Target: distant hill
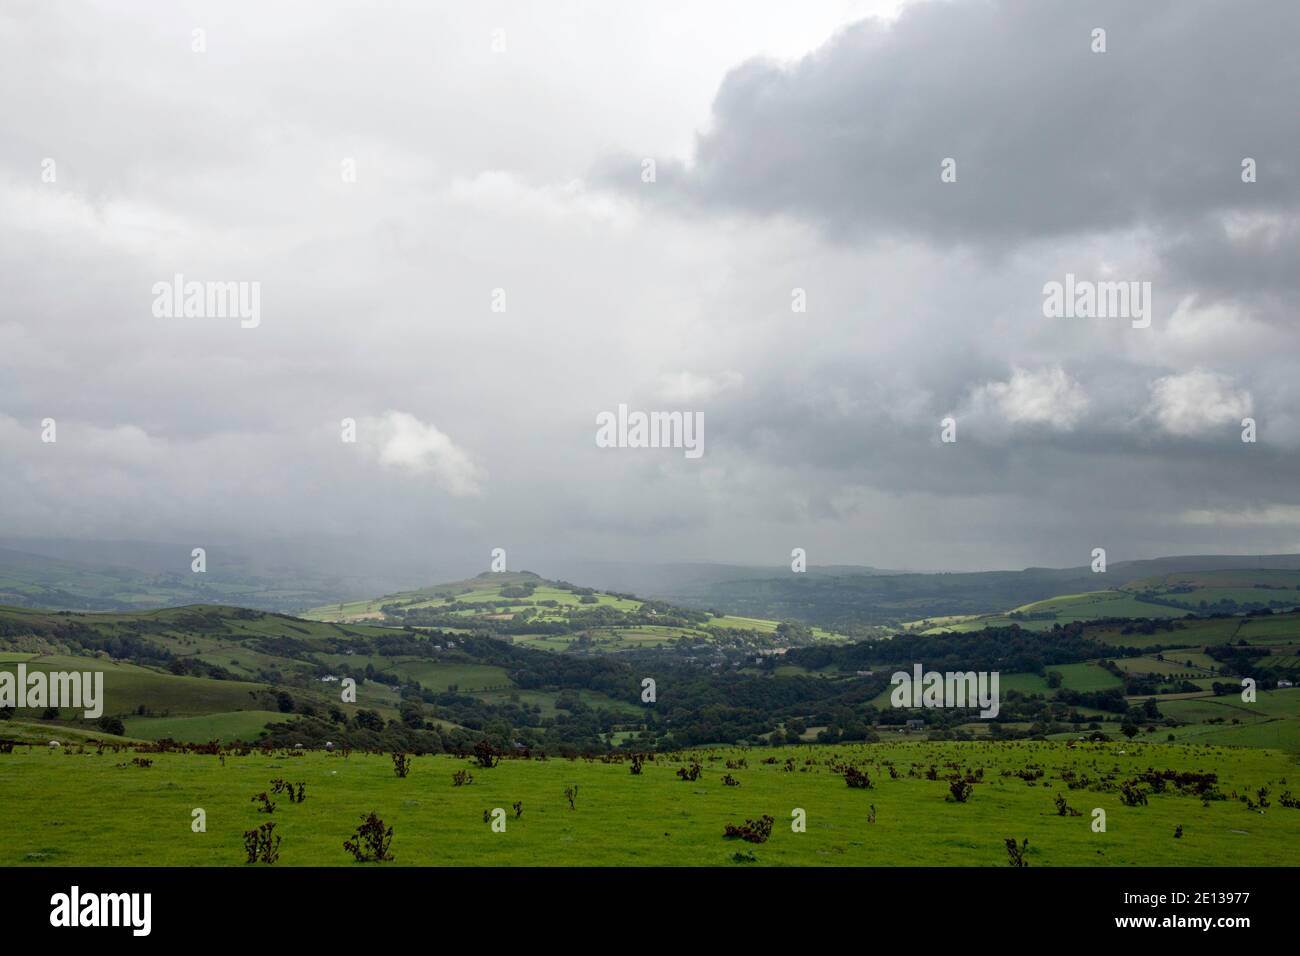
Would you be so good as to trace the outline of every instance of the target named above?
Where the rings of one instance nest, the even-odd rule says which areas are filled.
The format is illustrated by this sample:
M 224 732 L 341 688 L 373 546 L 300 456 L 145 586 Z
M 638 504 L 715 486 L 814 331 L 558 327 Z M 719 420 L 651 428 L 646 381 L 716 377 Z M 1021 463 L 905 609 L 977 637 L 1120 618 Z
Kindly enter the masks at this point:
M 1163 576 L 1213 571 L 1300 571 L 1300 554 L 1250 556 L 1199 555 L 1113 562 L 1104 574 L 1094 574 L 1088 566 L 1061 569 L 1031 568 L 1015 571 L 901 573 L 837 568 L 830 570 L 810 567 L 807 573 L 795 574 L 786 569 L 761 570 L 722 566 L 709 574 L 704 566 L 680 565 L 647 573 L 645 585 L 638 591 L 689 607 L 722 609 L 731 614 L 795 621 L 851 633 L 855 627 L 892 625 L 929 618 L 996 614 L 1056 597 L 1120 588 Z
M 363 600 L 322 605 L 305 613 L 312 620 L 411 626 L 508 638 L 516 644 L 557 651 L 603 652 L 650 649 L 674 642 L 770 648 L 795 645 L 835 636 L 819 628 L 782 627 L 777 620 L 714 614 L 705 610 L 685 608 L 660 600 L 646 600 L 629 593 L 599 590 L 562 581 L 551 581 L 529 571 L 512 572 L 485 572 L 473 578 Z
M 739 581 L 783 576 L 790 573 L 788 565 L 768 565 L 698 562 L 647 563 L 635 562 L 561 562 L 548 563 L 545 569 L 549 576 L 576 580 L 604 590 L 629 592 L 666 599 L 700 588 Z M 810 566 L 807 573 L 818 576 L 844 577 L 852 576 L 894 575 L 906 572 L 855 565 Z
M 1204 594 L 1189 605 L 1170 576 L 1216 572 L 1300 571 L 1300 555 L 1196 555 L 1113 562 L 1104 575 L 1094 574 L 1086 567 L 963 572 L 916 572 L 847 565 L 813 566 L 797 575 L 787 567 L 704 563 L 554 562 L 544 577 L 524 572 L 467 579 L 354 600 L 409 581 L 410 570 L 399 576 L 375 569 L 303 570 L 288 546 L 253 555 L 215 546 L 209 550 L 206 574 L 191 573 L 188 546 L 153 542 L 14 541 L 0 539 L 0 604 L 74 610 L 133 610 L 201 603 L 234 605 L 284 613 L 308 612 L 317 619 L 370 620 L 398 623 L 411 612 L 428 621 L 451 598 L 464 602 L 486 580 L 491 586 L 472 600 L 482 603 L 503 599 L 499 587 L 575 580 L 597 591 L 595 605 L 627 611 L 649 599 L 681 609 L 718 611 L 735 622 L 751 618 L 756 629 L 771 629 L 783 620 L 861 638 L 875 635 L 880 629 L 924 620 L 1002 615 L 1036 602 L 1101 591 L 1127 590 L 1126 600 L 1162 601 L 1197 614 L 1224 598 L 1252 607 L 1251 594 Z M 541 600 L 559 601 L 557 607 L 537 606 L 532 618 L 552 626 L 563 608 L 584 603 L 574 591 L 563 589 Z M 511 621 L 524 611 L 499 608 L 497 620 Z M 1137 582 L 1166 582 L 1144 597 Z M 1249 590 L 1268 582 L 1250 579 L 1241 585 Z M 522 636 L 517 622 L 498 626 Z M 638 595 L 633 605 L 621 604 L 619 596 Z M 384 605 L 391 605 L 402 613 L 385 616 Z M 475 609 L 462 608 L 456 613 L 472 617 Z
M 1019 606 L 1004 613 L 931 618 L 910 622 L 911 629 L 932 633 L 947 631 L 971 631 L 1014 623 L 1030 629 L 1044 630 L 1058 624 L 1121 618 L 1171 619 L 1192 616 L 1238 615 L 1269 611 L 1288 611 L 1300 606 L 1300 571 L 1277 568 L 1240 568 L 1236 569 L 1175 572 L 1139 578 L 1116 588 L 1058 595 Z
M 287 569 L 276 569 L 260 574 L 250 572 L 243 561 L 232 561 L 219 552 L 209 552 L 209 570 L 200 574 L 190 570 L 190 550 L 177 546 L 148 560 L 137 550 L 122 551 L 129 564 L 104 563 L 97 559 L 105 549 L 88 548 L 86 560 L 0 548 L 0 604 L 72 610 L 128 610 L 179 606 L 198 603 L 236 604 L 270 611 L 291 611 L 323 602 L 344 590 L 341 582 L 307 576 Z

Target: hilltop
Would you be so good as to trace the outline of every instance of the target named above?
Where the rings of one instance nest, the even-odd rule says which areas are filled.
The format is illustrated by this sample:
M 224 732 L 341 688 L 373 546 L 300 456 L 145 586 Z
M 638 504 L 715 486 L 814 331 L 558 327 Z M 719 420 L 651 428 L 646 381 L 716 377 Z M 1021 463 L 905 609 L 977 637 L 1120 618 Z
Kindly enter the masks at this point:
M 710 644 L 738 647 L 769 648 L 795 646 L 817 640 L 838 639 L 831 631 L 759 618 L 738 617 L 711 610 L 682 608 L 660 600 L 644 600 L 632 594 L 602 591 L 525 572 L 485 572 L 473 578 L 363 600 L 319 606 L 304 613 L 311 620 L 437 628 L 452 633 L 473 633 L 499 637 L 520 645 L 555 651 L 606 652 L 663 647 L 669 643 Z

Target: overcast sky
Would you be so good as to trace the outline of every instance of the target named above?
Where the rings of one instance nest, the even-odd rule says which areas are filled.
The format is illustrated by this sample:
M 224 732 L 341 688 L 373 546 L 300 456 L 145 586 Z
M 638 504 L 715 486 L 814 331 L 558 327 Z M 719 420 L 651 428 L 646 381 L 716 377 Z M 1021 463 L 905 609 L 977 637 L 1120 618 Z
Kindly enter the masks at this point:
M 431 574 L 486 569 L 491 548 L 506 548 L 511 569 L 571 561 L 729 561 L 780 564 L 802 546 L 810 563 L 953 570 L 1087 563 L 1095 546 L 1115 560 L 1180 553 L 1300 551 L 1300 325 L 1295 312 L 1300 275 L 1300 3 L 1278 2 L 926 2 L 182 3 L 9 2 L 0 7 L 0 524 L 3 535 L 244 543 L 312 540 L 364 560 L 382 551 Z M 596 415 L 618 408 L 704 413 L 704 452 L 596 447 Z M 1043 286 L 1071 274 L 1082 280 L 1151 282 L 1150 328 L 1119 318 L 1045 318 Z M 186 280 L 260 282 L 260 319 L 157 317 L 153 285 Z M 956 419 L 957 442 L 940 442 L 940 420 Z M 341 419 L 356 419 L 357 442 L 341 441 Z M 1257 442 L 1241 441 L 1243 417 L 1256 419 Z M 42 442 L 44 418 L 57 421 L 57 442 Z M 955 159 L 956 182 L 940 181 L 944 159 Z

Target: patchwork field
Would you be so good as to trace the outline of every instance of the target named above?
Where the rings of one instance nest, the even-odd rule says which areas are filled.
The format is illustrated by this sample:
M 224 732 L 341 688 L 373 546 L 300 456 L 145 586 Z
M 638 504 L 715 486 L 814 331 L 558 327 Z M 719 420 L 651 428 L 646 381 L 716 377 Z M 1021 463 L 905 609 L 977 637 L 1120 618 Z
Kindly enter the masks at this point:
M 226 744 L 239 740 L 255 740 L 268 722 L 278 722 L 292 719 L 292 715 L 260 710 L 248 710 L 189 717 L 131 717 L 124 721 L 127 737 L 155 741 L 169 738 L 179 742 L 200 742 L 219 741 Z
M 243 832 L 270 821 L 282 840 L 278 865 L 356 865 L 342 847 L 364 814 L 375 811 L 393 831 L 390 865 L 943 865 L 1006 866 L 1006 839 L 1029 840 L 1026 858 L 1031 866 L 1271 866 L 1292 864 L 1300 828 L 1300 812 L 1279 802 L 1300 776 L 1296 757 L 1272 751 L 1197 745 L 906 742 L 851 746 L 705 750 L 658 756 L 634 776 L 626 759 L 511 759 L 487 770 L 462 757 L 413 757 L 409 777 L 398 779 L 389 755 L 254 752 L 245 756 L 147 753 L 152 766 L 135 766 L 130 752 L 57 752 L 20 746 L 0 759 L 0 865 L 244 866 Z M 305 803 L 278 798 L 274 814 L 259 813 L 251 799 L 278 778 L 305 783 Z M 764 816 L 774 818 L 770 839 L 758 844 L 723 837 L 724 828 Z M 852 789 L 831 765 L 851 764 L 870 776 L 870 789 Z M 976 779 L 966 803 L 951 800 L 949 776 Z M 1154 787 L 1152 777 L 1215 773 L 1200 797 L 1190 776 Z M 1119 793 L 1125 782 L 1145 791 L 1146 805 L 1126 806 Z M 506 832 L 493 832 L 483 814 L 499 807 L 506 811 Z M 683 782 L 676 771 L 699 761 L 700 778 Z M 195 807 L 206 813 L 206 833 L 190 830 Z M 1092 831 L 1094 808 L 1105 810 L 1106 832 Z M 461 769 L 473 774 L 473 783 L 454 787 L 451 775 Z M 806 812 L 806 832 L 791 831 L 796 809 Z M 1058 794 L 1081 816 L 1057 815 Z M 1268 805 L 1251 811 L 1241 797 L 1257 802 L 1262 788 Z M 565 789 L 575 788 L 572 810 Z
M 1014 622 L 1029 630 L 1045 630 L 1059 624 L 1115 618 L 1160 620 L 1183 619 L 1192 614 L 1238 615 L 1269 609 L 1286 616 L 1281 620 L 1265 617 L 1247 619 L 1242 617 L 1188 620 L 1190 626 L 1204 629 L 1202 637 L 1227 639 L 1239 630 L 1247 641 L 1300 637 L 1300 620 L 1286 613 L 1300 606 L 1300 572 L 1292 570 L 1252 569 L 1169 574 L 1135 580 L 1115 588 L 1060 595 L 1022 605 L 1005 612 L 928 618 L 904 623 L 905 628 L 927 634 L 974 631 Z M 1147 644 L 1164 643 L 1154 635 L 1136 635 Z
M 757 647 L 775 647 L 820 640 L 840 641 L 846 638 L 819 627 L 795 626 L 775 620 L 710 613 L 564 583 L 545 580 L 529 572 L 485 573 L 472 579 L 363 600 L 316 607 L 304 614 L 313 621 L 434 627 L 443 632 L 466 631 L 491 634 L 524 646 L 552 652 L 607 653 L 653 649 L 685 640 L 688 644 L 751 644 Z
M 1092 592 L 1062 596 L 1021 606 L 1008 614 L 1013 620 L 1017 614 L 1027 617 L 1038 615 L 1051 615 L 1051 623 L 1070 623 L 1076 621 L 1086 621 L 1109 617 L 1140 618 L 1168 618 L 1185 616 L 1189 611 L 1141 601 L 1128 592 L 1116 590 Z M 1041 621 L 1026 620 L 1027 625 L 1041 624 Z

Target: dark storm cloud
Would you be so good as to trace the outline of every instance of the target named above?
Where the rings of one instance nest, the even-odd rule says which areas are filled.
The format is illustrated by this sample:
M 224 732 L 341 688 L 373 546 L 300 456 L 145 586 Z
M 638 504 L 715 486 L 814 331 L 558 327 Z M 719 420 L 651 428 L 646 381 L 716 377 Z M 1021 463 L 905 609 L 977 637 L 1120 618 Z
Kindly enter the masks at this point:
M 1216 219 L 1190 223 L 1181 231 L 1166 238 L 1161 248 L 1161 254 L 1171 278 L 1195 289 L 1205 302 L 1239 301 L 1250 305 L 1259 317 L 1273 321 L 1294 322 L 1296 297 L 1300 290 L 1300 219 L 1292 215 L 1264 215 L 1235 225 Z
M 1183 547 L 1199 534 L 1233 535 L 1233 520 L 1201 520 L 1258 503 L 1292 502 L 1298 432 L 1288 361 L 1275 350 L 1296 345 L 1293 317 L 1300 247 L 1300 130 L 1293 99 L 1300 82 L 1300 5 L 1285 3 L 1081 3 L 1010 1 L 910 5 L 893 24 L 869 20 L 848 27 L 818 50 L 791 64 L 755 59 L 733 69 L 716 93 L 711 122 L 687 158 L 655 157 L 652 150 L 608 157 L 597 165 L 596 178 L 647 205 L 691 221 L 792 222 L 812 226 L 830 248 L 863 250 L 862 268 L 881 286 L 908 280 L 879 271 L 900 238 L 933 257 L 905 312 L 882 318 L 869 286 L 822 307 L 844 321 L 830 334 L 823 324 L 786 357 L 800 373 L 776 366 L 748 372 L 746 394 L 731 397 L 713 436 L 774 465 L 805 463 L 801 484 L 813 510 L 843 519 L 858 505 L 849 488 L 898 495 L 932 495 L 959 508 L 963 528 L 976 515 L 1004 528 L 1015 511 L 1038 514 L 1016 532 L 1050 550 L 1054 534 L 1077 538 L 1090 523 L 1139 548 L 1159 539 Z M 1043 321 L 1036 298 L 1042 283 L 1065 273 L 1153 281 L 1157 329 L 1145 338 L 1099 324 Z M 950 413 L 960 421 L 961 442 L 946 449 L 937 444 L 938 416 Z M 1242 444 L 1240 420 L 1250 414 L 1265 422 L 1266 447 Z M 657 159 L 656 182 L 638 181 L 643 156 Z M 941 161 L 956 160 L 956 183 L 940 182 Z M 1092 51 L 1096 28 L 1105 29 L 1106 53 Z M 1274 527 L 1269 540 L 1294 539 L 1293 528 Z M 971 258 L 958 264 L 948 257 L 959 245 Z M 1246 157 L 1257 181 L 1242 181 Z
M 871 19 L 845 29 L 824 47 L 791 66 L 754 60 L 731 71 L 717 94 L 711 128 L 701 134 L 689 164 L 661 163 L 658 190 L 642 193 L 705 214 L 710 210 L 781 214 L 814 221 L 836 235 L 918 234 L 938 241 L 1027 238 L 1178 222 L 1212 211 L 1294 208 L 1300 195 L 1300 129 L 1295 120 L 1294 96 L 1299 84 L 1300 5 L 1292 3 L 1117 2 L 1081 4 L 1064 0 L 1008 0 L 983 3 L 924 3 L 906 9 L 892 26 Z M 1258 162 L 1258 183 L 1244 187 L 1239 164 L 1248 155 Z M 940 186 L 940 162 L 949 156 L 957 161 L 957 183 Z M 1092 53 L 1092 29 L 1105 28 L 1107 53 Z

